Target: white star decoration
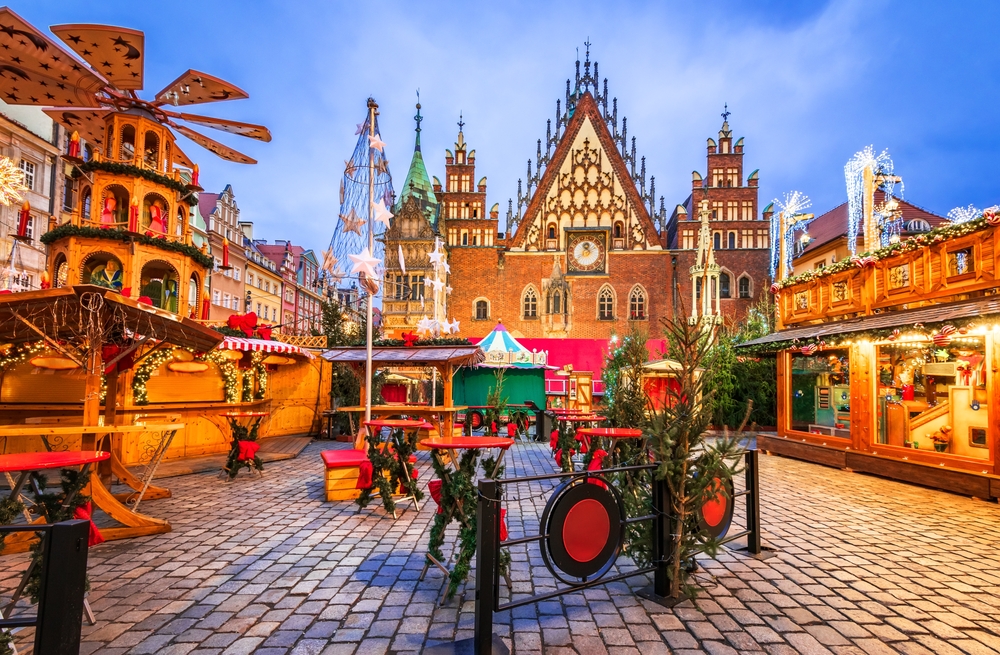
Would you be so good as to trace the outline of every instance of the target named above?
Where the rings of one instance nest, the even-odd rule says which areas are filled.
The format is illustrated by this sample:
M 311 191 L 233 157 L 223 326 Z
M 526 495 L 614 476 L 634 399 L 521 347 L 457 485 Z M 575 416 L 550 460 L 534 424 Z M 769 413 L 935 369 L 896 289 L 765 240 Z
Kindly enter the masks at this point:
M 356 124 L 357 129 L 355 134 L 358 135 L 362 134 L 364 131 L 364 123 L 358 123 L 360 124 Z
M 449 286 L 445 287 L 446 294 L 451 294 L 453 290 L 453 288 Z
M 403 250 L 400 243 L 398 246 L 398 257 L 400 269 L 401 269 L 401 273 L 405 275 L 406 273 L 405 261 L 404 257 Z
M 353 208 L 346 214 L 340 214 L 340 218 L 344 224 L 344 232 L 353 232 L 361 236 L 361 228 L 364 224 L 361 218 L 357 214 Z
M 439 251 L 436 249 L 428 255 L 430 262 L 436 266 L 442 265 L 444 258 L 445 253 Z
M 366 246 L 362 252 L 356 255 L 352 254 L 347 255 L 353 263 L 351 273 L 361 273 L 372 279 L 376 278 L 375 267 L 380 264 L 380 260 L 372 256 L 368 248 Z
M 390 224 L 390 219 L 394 216 L 385 206 L 382 200 L 380 200 L 376 203 L 372 203 L 372 208 L 374 211 L 374 221 L 384 223 L 387 228 Z
M 459 327 L 459 322 L 457 319 L 453 319 L 447 326 L 449 333 L 458 333 L 460 328 Z
M 369 143 L 370 147 L 384 153 L 383 147 L 384 149 L 385 143 L 381 139 L 379 134 L 375 134 L 374 136 L 368 136 Z
M 419 334 L 424 335 L 431 333 L 433 329 L 435 321 L 431 320 L 425 316 L 417 322 L 417 330 Z
M 442 260 L 442 265 L 446 274 L 451 272 L 450 271 L 450 266 L 447 262 L 446 260 Z
M 432 279 L 426 282 L 433 287 L 435 291 L 440 291 L 445 287 L 444 283 L 436 279 Z

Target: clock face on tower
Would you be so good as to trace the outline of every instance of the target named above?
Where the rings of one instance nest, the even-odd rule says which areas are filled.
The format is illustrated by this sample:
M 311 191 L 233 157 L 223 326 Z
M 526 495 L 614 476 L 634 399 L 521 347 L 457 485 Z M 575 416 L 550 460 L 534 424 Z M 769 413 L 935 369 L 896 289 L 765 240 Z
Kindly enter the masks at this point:
M 569 233 L 567 241 L 568 245 L 568 272 L 585 273 L 601 273 L 605 272 L 607 234 L 602 231 L 588 231 L 584 232 Z

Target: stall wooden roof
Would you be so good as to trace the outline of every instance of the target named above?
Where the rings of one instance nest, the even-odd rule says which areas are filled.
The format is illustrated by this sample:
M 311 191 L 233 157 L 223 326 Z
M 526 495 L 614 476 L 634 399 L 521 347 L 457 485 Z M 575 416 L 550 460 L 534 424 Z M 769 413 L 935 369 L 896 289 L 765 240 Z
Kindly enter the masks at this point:
M 14 343 L 38 340 L 43 336 L 51 339 L 79 342 L 94 322 L 105 332 L 112 330 L 126 330 L 135 335 L 202 352 L 206 352 L 216 347 L 224 338 L 222 334 L 188 319 L 125 297 L 113 290 L 93 285 L 79 285 L 70 287 L 0 295 L 0 343 Z
M 797 327 L 776 332 L 739 345 L 737 347 L 759 346 L 768 344 L 793 340 L 848 334 L 870 330 L 901 328 L 918 324 L 935 324 L 963 318 L 994 315 L 1000 314 L 1000 297 L 990 297 L 944 304 L 936 304 L 911 310 L 887 312 L 855 319 L 839 321 L 829 321 L 813 325 Z
M 401 365 L 417 366 L 422 365 L 432 366 L 449 363 L 457 366 L 476 365 L 484 360 L 483 351 L 477 346 L 472 344 L 465 346 L 424 346 L 402 347 L 374 347 L 372 351 L 372 361 L 382 366 Z M 362 363 L 366 361 L 366 347 L 340 347 L 327 350 L 322 356 L 329 361 L 347 363 Z

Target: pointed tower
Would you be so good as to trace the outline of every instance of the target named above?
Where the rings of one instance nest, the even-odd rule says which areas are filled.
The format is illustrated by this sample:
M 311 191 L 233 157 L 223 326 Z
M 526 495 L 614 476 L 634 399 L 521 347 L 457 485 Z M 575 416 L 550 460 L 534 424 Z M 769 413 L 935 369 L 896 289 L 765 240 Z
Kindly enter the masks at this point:
M 399 196 L 393 208 L 394 215 L 385 234 L 385 289 L 383 301 L 383 328 L 387 338 L 398 338 L 402 332 L 415 330 L 417 321 L 428 311 L 429 295 L 424 290 L 424 280 L 433 277 L 429 256 L 433 249 L 440 212 L 440 204 L 433 189 L 422 157 L 420 139 L 421 105 L 417 102 L 414 154 Z
M 441 199 L 442 218 L 440 231 L 448 247 L 495 247 L 499 208 L 497 204 L 486 215 L 486 177 L 475 180 L 475 150 L 468 151 L 464 136 L 464 122 L 460 113 L 459 128 L 454 152 L 446 149 L 446 188 L 435 178 L 434 189 Z
M 690 268 L 692 291 L 692 311 L 689 322 L 694 325 L 701 321 L 709 325 L 722 322 L 720 291 L 720 281 L 721 268 L 716 262 L 711 228 L 709 220 L 709 210 L 703 208 L 700 213 L 701 223 L 699 233 L 697 258 L 694 266 Z

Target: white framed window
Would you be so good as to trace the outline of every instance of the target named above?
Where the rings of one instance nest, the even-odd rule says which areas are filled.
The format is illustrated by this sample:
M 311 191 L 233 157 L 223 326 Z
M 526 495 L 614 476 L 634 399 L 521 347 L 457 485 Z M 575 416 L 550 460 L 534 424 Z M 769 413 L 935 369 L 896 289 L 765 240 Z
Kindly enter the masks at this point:
M 221 295 L 219 290 L 213 290 L 213 299 L 212 301 L 214 305 L 220 305 Z
M 241 268 L 238 267 L 234 268 L 234 278 L 237 282 L 241 280 L 241 274 L 240 269 Z
M 34 227 L 35 217 L 31 216 L 28 220 L 26 224 L 26 235 L 29 241 L 32 242 L 34 241 Z
M 231 296 L 228 292 L 223 294 L 223 306 L 227 308 L 231 306 Z
M 35 187 L 34 185 L 36 173 L 36 164 L 21 158 L 19 166 L 24 174 L 24 180 L 25 184 L 29 190 L 34 191 Z
M 695 236 L 695 230 L 683 230 L 682 235 L 682 242 L 681 249 L 695 249 L 696 245 Z
M 240 309 L 240 299 L 239 297 L 234 295 L 232 299 L 232 304 L 231 308 L 235 311 L 239 311 Z

